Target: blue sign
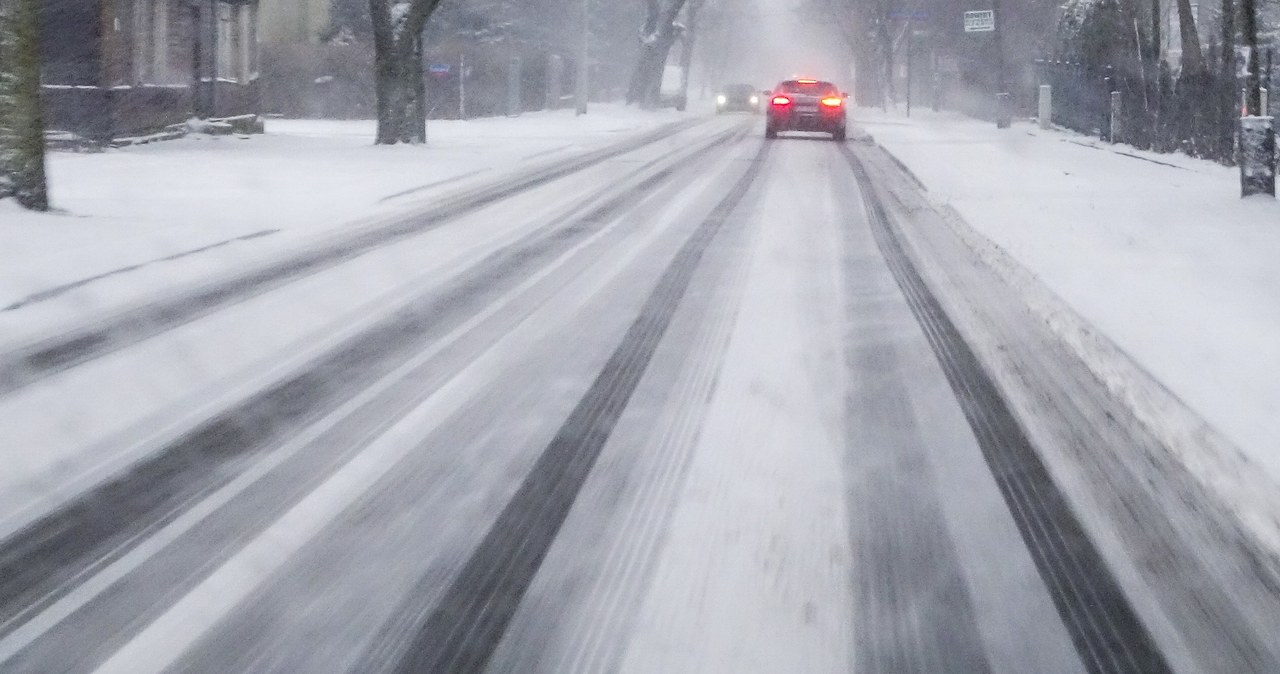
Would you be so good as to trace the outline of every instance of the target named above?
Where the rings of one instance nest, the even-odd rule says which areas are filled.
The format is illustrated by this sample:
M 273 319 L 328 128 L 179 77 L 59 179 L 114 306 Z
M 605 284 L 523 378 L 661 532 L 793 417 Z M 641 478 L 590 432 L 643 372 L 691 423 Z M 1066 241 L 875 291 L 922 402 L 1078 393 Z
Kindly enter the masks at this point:
M 435 75 L 446 75 L 450 73 L 451 69 L 451 64 L 443 63 L 433 63 L 428 65 L 428 73 Z

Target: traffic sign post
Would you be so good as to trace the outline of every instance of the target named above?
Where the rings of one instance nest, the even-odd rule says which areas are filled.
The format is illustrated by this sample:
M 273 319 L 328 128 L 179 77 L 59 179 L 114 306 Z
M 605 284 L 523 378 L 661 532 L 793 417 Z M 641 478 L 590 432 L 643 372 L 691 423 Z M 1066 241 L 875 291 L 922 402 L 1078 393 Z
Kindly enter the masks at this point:
M 996 18 L 999 9 L 998 0 L 992 0 L 993 9 L 966 11 L 963 16 L 963 26 L 966 33 L 979 33 L 988 32 L 992 33 L 992 47 L 995 52 L 995 79 L 996 119 L 998 128 L 1007 128 L 1011 125 L 1012 109 L 1011 97 L 1007 91 L 1007 86 L 1002 41 L 1002 31 L 997 29 Z

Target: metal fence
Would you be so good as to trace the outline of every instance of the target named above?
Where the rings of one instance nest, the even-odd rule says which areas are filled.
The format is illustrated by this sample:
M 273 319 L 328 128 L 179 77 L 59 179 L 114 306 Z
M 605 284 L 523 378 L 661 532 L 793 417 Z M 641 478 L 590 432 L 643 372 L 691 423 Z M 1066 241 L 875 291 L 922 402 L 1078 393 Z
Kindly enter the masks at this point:
M 1053 86 L 1053 123 L 1079 132 L 1160 152 L 1183 151 L 1191 155 L 1231 164 L 1235 162 L 1235 136 L 1240 110 L 1240 85 L 1235 75 L 1234 63 L 1230 68 L 1221 67 L 1221 59 L 1212 53 L 1209 63 L 1218 63 L 1216 68 L 1194 75 L 1175 76 L 1165 64 L 1146 63 L 1134 72 L 1120 72 L 1111 67 L 1093 67 L 1065 61 L 1041 60 L 1035 62 L 1040 82 Z M 1112 91 L 1119 94 L 1118 109 L 1112 109 Z

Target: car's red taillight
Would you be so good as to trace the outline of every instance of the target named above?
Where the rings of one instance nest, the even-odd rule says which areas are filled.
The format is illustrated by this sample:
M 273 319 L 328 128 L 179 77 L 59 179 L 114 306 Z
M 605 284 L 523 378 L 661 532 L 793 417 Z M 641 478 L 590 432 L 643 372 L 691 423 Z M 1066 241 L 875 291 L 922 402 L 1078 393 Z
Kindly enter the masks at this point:
M 772 98 L 772 104 L 775 106 L 783 106 L 790 105 L 792 101 L 789 97 L 785 96 L 776 96 Z
M 821 99 L 821 105 L 828 107 L 839 107 L 843 105 L 843 99 L 839 97 L 828 97 Z

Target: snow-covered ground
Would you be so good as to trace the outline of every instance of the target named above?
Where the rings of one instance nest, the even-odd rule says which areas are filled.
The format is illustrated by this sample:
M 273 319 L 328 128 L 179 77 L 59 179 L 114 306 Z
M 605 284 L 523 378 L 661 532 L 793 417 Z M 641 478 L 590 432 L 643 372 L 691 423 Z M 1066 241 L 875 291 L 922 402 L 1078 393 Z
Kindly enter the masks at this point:
M 155 450 L 157 439 L 206 417 L 213 410 L 261 388 L 372 325 L 428 290 L 446 285 L 506 247 L 516 246 L 533 231 L 570 222 L 578 200 L 598 199 L 631 184 L 638 169 L 648 175 L 696 150 L 708 134 L 701 126 L 463 216 L 443 226 L 397 242 L 169 330 L 160 337 L 132 344 L 0 398 L 0 456 L 7 457 L 9 469 L 0 476 L 0 536 L 50 505 Z M 73 314 L 76 306 L 97 295 L 116 303 L 121 289 L 142 296 L 168 293 L 168 288 L 148 288 L 145 275 L 135 279 L 126 274 L 56 299 L 0 314 L 0 333 L 11 324 L 19 335 L 36 322 L 36 330 L 56 328 L 47 318 Z M 202 260 L 198 255 L 175 261 L 168 276 L 216 272 L 215 263 L 234 268 L 235 259 Z M 733 128 L 733 120 L 717 120 L 721 127 Z
M 507 172 L 604 145 L 678 119 L 677 112 L 643 112 L 617 105 L 594 105 L 587 116 L 575 117 L 573 110 L 527 114 L 520 117 L 430 122 L 427 146 L 374 147 L 372 121 L 267 120 L 265 136 L 191 136 L 184 139 L 94 153 L 53 152 L 48 159 L 54 214 L 34 214 L 0 202 L 0 319 L 51 290 L 83 282 L 75 297 L 59 298 L 88 310 L 172 284 L 226 271 L 269 252 L 287 249 L 345 225 L 422 209 L 445 192 L 498 180 Z M 22 325 L 30 328 L 32 317 L 22 317 Z
M 859 109 L 856 119 L 925 185 L 936 202 L 952 206 L 966 221 L 1023 264 L 1057 295 L 1241 449 L 1274 480 L 1280 479 L 1280 263 L 1280 203 L 1268 198 L 1239 199 L 1238 170 L 1180 155 L 1160 155 L 1104 144 L 1084 136 L 1022 124 L 1001 132 L 992 124 L 955 115 L 916 111 L 909 120 L 899 113 Z

